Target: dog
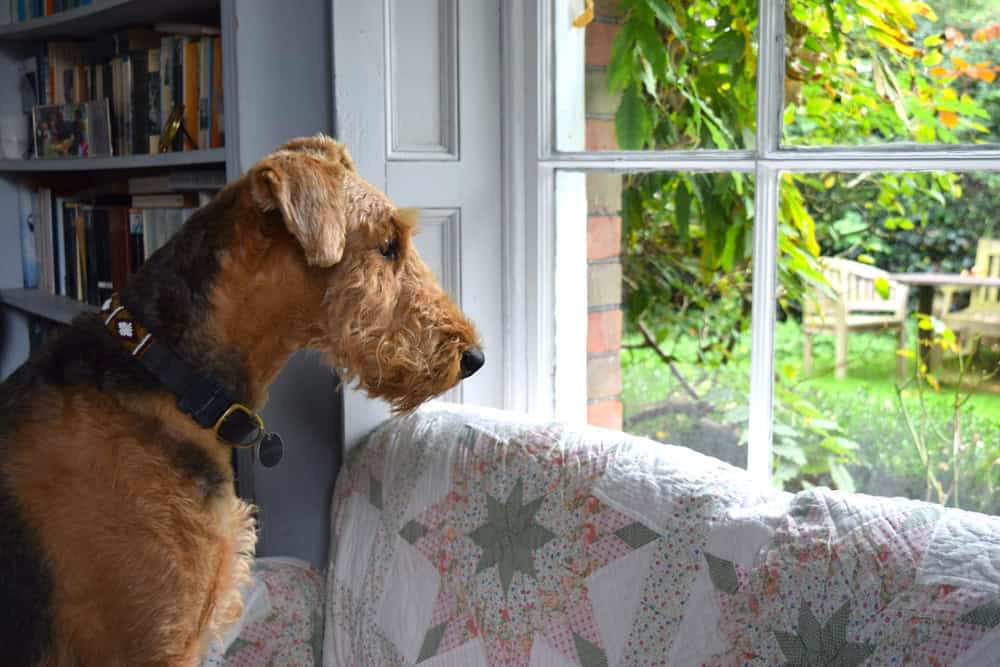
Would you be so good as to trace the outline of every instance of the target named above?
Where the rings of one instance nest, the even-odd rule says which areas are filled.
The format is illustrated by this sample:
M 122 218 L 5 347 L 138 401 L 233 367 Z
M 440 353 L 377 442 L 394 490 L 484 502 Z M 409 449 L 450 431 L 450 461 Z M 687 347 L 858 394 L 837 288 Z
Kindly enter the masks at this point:
M 248 581 L 256 537 L 252 507 L 235 495 L 231 448 L 259 444 L 270 437 L 256 412 L 266 401 L 267 387 L 291 355 L 302 348 L 319 350 L 325 363 L 398 412 L 409 411 L 475 372 L 486 361 L 474 326 L 446 295 L 412 245 L 416 212 L 398 208 L 359 176 L 346 149 L 330 138 L 319 136 L 292 140 L 264 158 L 190 217 L 171 241 L 147 260 L 128 285 L 98 312 L 79 316 L 0 386 L 0 661 L 8 667 L 185 667 L 197 664 L 209 642 L 242 614 L 240 586 Z

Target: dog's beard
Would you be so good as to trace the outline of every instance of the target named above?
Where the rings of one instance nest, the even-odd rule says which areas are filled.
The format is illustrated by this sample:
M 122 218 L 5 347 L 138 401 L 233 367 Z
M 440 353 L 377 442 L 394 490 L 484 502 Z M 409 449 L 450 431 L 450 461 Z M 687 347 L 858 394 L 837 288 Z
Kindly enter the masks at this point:
M 331 350 L 325 356 L 326 363 L 338 370 L 345 385 L 354 382 L 370 396 L 386 400 L 396 413 L 407 413 L 425 402 L 444 393 L 456 385 L 460 378 L 460 357 L 464 346 L 458 337 L 430 342 L 416 340 L 410 332 L 392 332 L 372 332 L 367 336 L 359 337 L 351 347 L 362 352 L 351 354 L 339 354 Z M 436 350 L 430 355 L 425 351 L 429 348 Z

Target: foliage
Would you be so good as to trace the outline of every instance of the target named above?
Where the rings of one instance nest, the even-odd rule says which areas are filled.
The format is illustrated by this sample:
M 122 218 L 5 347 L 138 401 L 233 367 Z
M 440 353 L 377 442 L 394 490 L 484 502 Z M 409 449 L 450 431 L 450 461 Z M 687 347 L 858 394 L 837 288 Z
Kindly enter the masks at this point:
M 902 385 L 897 394 L 894 332 L 850 337 L 850 374 L 845 380 L 833 377 L 833 338 L 827 333 L 814 338 L 816 373 L 807 377 L 801 375 L 802 337 L 799 325 L 791 320 L 779 323 L 776 332 L 776 366 L 784 379 L 778 388 L 775 405 L 777 411 L 774 444 L 777 456 L 774 481 L 793 491 L 820 485 L 877 494 L 926 498 L 928 464 L 946 489 L 953 475 L 952 441 L 935 433 L 953 433 L 956 395 L 961 398 L 960 501 L 963 508 L 1000 514 L 1000 394 L 946 386 L 936 390 L 925 379 L 922 387 L 912 380 Z M 738 465 L 745 465 L 745 447 L 738 446 L 747 418 L 745 391 L 749 370 L 749 333 L 743 335 L 732 364 L 709 373 L 695 364 L 676 363 L 705 401 L 700 411 L 686 401 L 686 390 L 649 347 L 635 347 L 641 340 L 633 336 L 621 354 L 626 425 L 630 431 L 665 442 L 688 446 Z M 904 417 L 903 408 L 918 425 L 925 421 L 930 438 L 927 459 L 922 459 Z M 837 423 L 836 435 L 848 441 L 827 442 L 832 448 L 819 447 L 815 430 L 830 427 L 824 421 Z M 815 423 L 800 422 L 806 428 L 797 428 L 795 399 L 808 402 Z M 989 349 L 979 352 L 988 365 L 1000 363 L 1000 350 Z M 947 357 L 943 365 L 949 375 L 958 374 L 957 357 Z M 668 410 L 654 411 L 651 400 L 670 396 Z M 681 348 L 694 345 L 688 340 Z
M 786 10 L 787 43 L 785 140 L 794 144 L 857 144 L 899 139 L 948 143 L 995 139 L 997 131 L 986 107 L 995 104 L 993 60 L 966 60 L 980 41 L 951 39 L 928 4 L 903 0 L 788 0 Z M 754 183 L 751 176 L 734 172 L 718 174 L 661 173 L 626 176 L 622 205 L 626 327 L 652 333 L 648 340 L 664 363 L 719 369 L 733 363 L 739 341 L 749 327 Z M 719 3 L 706 0 L 620 0 L 625 19 L 613 47 L 608 71 L 611 89 L 622 97 L 614 120 L 619 146 L 624 149 L 741 149 L 753 146 L 756 123 L 756 2 Z M 912 265 L 928 255 L 921 235 L 935 210 L 946 211 L 945 198 L 961 196 L 960 177 L 950 174 L 911 174 L 897 178 L 786 174 L 782 180 L 778 230 L 780 302 L 784 310 L 794 310 L 810 288 L 826 287 L 816 259 L 825 249 L 862 255 L 888 254 L 897 234 L 912 233 Z M 776 425 L 777 466 L 792 478 L 834 472 L 847 485 L 843 467 L 855 460 L 853 445 L 835 421 L 817 418 L 818 407 L 778 386 L 785 395 Z M 938 257 L 968 245 L 972 233 L 955 224 L 955 236 L 942 239 Z M 885 212 L 869 220 L 872 205 Z M 992 198 L 992 184 L 983 201 Z M 692 337 L 696 345 L 681 344 Z

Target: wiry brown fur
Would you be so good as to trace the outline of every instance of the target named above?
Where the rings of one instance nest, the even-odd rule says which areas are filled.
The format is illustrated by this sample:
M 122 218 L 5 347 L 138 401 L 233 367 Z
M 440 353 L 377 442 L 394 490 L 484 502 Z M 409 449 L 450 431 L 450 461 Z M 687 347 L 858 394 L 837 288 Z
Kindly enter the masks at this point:
M 0 598 L 14 601 L 12 609 L 0 610 L 1 651 L 22 637 L 24 644 L 8 651 L 3 664 L 63 667 L 188 666 L 196 664 L 209 639 L 239 617 L 242 607 L 238 587 L 248 580 L 255 538 L 251 509 L 234 495 L 229 448 L 175 407 L 175 399 L 104 332 L 99 315 L 82 316 L 0 388 L 0 564 L 15 571 L 0 574 Z M 345 149 L 326 137 L 293 140 L 259 163 L 187 222 L 172 242 L 151 258 L 122 296 L 125 304 L 152 332 L 195 366 L 224 384 L 242 402 L 260 408 L 268 385 L 292 353 L 303 348 L 320 349 L 330 364 L 399 410 L 408 410 L 453 386 L 460 379 L 462 354 L 479 343 L 474 329 L 443 292 L 413 248 L 414 214 L 397 208 L 357 175 Z M 382 256 L 393 240 L 399 248 L 397 257 Z

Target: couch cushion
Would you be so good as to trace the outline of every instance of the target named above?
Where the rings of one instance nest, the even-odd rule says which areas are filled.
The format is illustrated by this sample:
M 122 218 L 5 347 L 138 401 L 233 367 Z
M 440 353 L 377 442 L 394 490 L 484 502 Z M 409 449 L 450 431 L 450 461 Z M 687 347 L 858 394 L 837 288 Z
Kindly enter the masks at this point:
M 689 450 L 595 428 L 573 429 L 502 412 L 435 404 L 381 426 L 352 456 L 339 476 L 333 506 L 324 658 L 327 665 L 450 665 L 831 664 L 968 663 L 1000 649 L 1000 520 L 909 501 L 845 495 L 822 489 L 792 496 L 755 483 L 744 471 Z

